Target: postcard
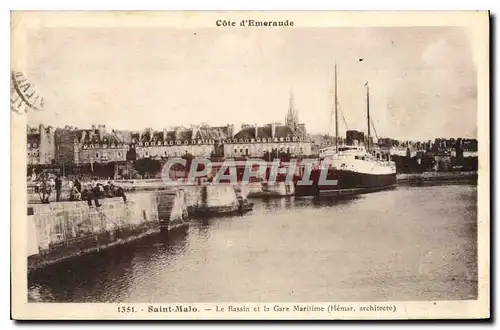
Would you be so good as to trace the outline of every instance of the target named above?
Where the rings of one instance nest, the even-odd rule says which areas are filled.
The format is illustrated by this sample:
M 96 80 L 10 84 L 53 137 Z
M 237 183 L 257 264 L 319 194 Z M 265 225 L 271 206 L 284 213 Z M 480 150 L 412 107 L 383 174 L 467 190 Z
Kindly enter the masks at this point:
M 213 11 L 129 12 L 13 11 L 11 17 L 11 142 L 12 184 L 11 244 L 12 318 L 18 320 L 151 320 L 300 320 L 481 319 L 490 318 L 489 12 L 443 12 Z

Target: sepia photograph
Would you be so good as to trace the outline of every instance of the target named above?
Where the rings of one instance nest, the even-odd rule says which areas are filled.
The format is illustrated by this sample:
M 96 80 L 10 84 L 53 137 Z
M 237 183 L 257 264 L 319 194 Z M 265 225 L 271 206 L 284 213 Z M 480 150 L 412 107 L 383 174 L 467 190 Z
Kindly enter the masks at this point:
M 11 16 L 12 42 L 10 81 L 12 144 L 12 213 L 12 279 L 13 319 L 393 319 L 488 318 L 490 299 L 489 13 L 485 12 L 13 12 Z

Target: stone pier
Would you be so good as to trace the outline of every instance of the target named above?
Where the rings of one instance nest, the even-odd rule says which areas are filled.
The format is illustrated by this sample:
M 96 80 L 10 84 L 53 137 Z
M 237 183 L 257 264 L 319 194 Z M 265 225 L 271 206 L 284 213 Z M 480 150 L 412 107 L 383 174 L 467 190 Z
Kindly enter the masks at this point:
M 200 212 L 213 213 L 229 213 L 238 211 L 240 204 L 239 200 L 246 200 L 246 190 L 231 184 L 219 184 L 215 185 L 207 184 L 199 185 L 185 186 L 184 188 L 186 192 L 186 202 L 190 214 L 196 214 Z
M 29 271 L 81 255 L 105 249 L 132 241 L 160 230 L 159 204 L 163 204 L 162 214 L 169 213 L 168 223 L 185 220 L 187 210 L 183 193 L 177 192 L 169 196 L 168 201 L 163 202 L 167 197 L 161 195 L 157 192 L 142 192 L 127 194 L 127 204 L 120 198 L 110 198 L 100 199 L 101 206 L 97 208 L 95 206 L 89 207 L 86 201 L 63 202 L 46 204 L 28 204 L 28 238 L 29 242 L 28 265 Z

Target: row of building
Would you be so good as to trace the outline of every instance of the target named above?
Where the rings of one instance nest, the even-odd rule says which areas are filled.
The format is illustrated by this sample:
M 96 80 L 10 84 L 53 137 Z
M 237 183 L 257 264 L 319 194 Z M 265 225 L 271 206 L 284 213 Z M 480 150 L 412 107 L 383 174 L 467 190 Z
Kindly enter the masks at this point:
M 182 156 L 188 154 L 198 157 L 208 157 L 212 156 L 227 157 L 237 157 L 241 156 L 256 157 L 262 157 L 271 152 L 280 153 L 286 153 L 292 156 L 311 155 L 313 142 L 308 135 L 304 124 L 298 123 L 297 111 L 290 107 L 284 124 L 272 123 L 263 126 L 255 125 L 243 125 L 240 131 L 234 132 L 234 125 L 229 125 L 216 127 L 205 125 L 194 125 L 188 128 L 182 127 L 175 127 L 158 131 L 149 129 L 139 132 L 115 130 L 109 130 L 103 125 L 94 126 L 88 130 L 69 126 L 62 128 L 45 127 L 44 125 L 34 128 L 28 127 L 27 136 L 28 164 L 80 164 L 89 163 L 134 160 L 142 158 L 150 158 L 157 159 Z
M 447 139 L 443 138 L 437 138 L 433 140 L 423 141 L 399 141 L 388 138 L 379 138 L 376 144 L 382 149 L 389 150 L 391 154 L 396 154 L 402 156 L 406 156 L 410 152 L 410 156 L 414 156 L 415 153 L 422 152 L 431 154 L 435 156 L 466 157 L 478 157 L 478 143 L 477 139 L 456 138 L 451 138 Z
M 328 146 L 335 145 L 335 138 L 327 135 L 308 135 L 304 125 L 295 123 L 287 117 L 286 124 L 250 125 L 243 125 L 240 131 L 235 133 L 233 125 L 215 127 L 206 125 L 194 126 L 188 128 L 178 127 L 156 131 L 149 129 L 139 132 L 114 130 L 108 131 L 103 124 L 86 130 L 68 126 L 61 128 L 54 128 L 41 125 L 35 128 L 28 127 L 27 140 L 28 164 L 78 164 L 133 160 L 144 158 L 157 159 L 182 156 L 188 154 L 198 157 L 243 157 L 263 157 L 268 153 L 280 154 L 285 153 L 291 156 L 307 156 L 316 155 L 319 149 Z M 370 137 L 370 146 L 392 155 L 413 157 L 420 152 L 430 153 L 436 156 L 467 157 L 477 157 L 477 139 L 437 139 L 423 142 L 399 141 L 388 138 L 379 138 L 376 143 Z M 345 137 L 338 137 L 338 145 L 368 142 L 363 132 L 347 131 Z
M 61 128 L 40 125 L 34 128 L 27 127 L 27 142 L 28 164 L 52 164 L 56 165 L 69 164 L 82 164 L 108 162 L 119 162 L 144 158 L 158 159 L 183 156 L 187 154 L 197 157 L 264 157 L 268 154 L 276 155 L 287 154 L 292 157 L 317 155 L 320 148 L 335 145 L 335 138 L 327 135 L 309 135 L 304 124 L 300 122 L 291 96 L 288 112 L 285 118 L 285 123 L 272 123 L 265 125 L 243 125 L 239 131 L 235 132 L 234 125 L 217 126 L 201 125 L 193 125 L 189 127 L 175 127 L 159 131 L 151 129 L 140 131 L 108 130 L 105 125 L 92 126 L 89 130 L 68 126 Z M 440 156 L 477 156 L 477 139 L 437 139 L 423 142 L 401 141 L 388 138 L 378 138 L 375 144 L 372 136 L 368 145 L 391 155 L 408 156 L 412 157 L 421 151 Z M 347 130 L 345 137 L 337 137 L 338 145 L 362 143 L 368 144 L 368 139 L 362 131 Z

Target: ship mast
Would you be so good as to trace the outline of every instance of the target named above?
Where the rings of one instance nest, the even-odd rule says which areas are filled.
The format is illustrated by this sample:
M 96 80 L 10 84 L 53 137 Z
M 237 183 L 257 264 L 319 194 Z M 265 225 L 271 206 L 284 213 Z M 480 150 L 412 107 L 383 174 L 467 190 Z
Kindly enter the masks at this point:
M 335 143 L 336 153 L 338 153 L 338 106 L 337 87 L 337 64 L 335 64 L 335 77 L 334 94 L 334 98 L 335 118 Z
M 368 130 L 367 139 L 367 150 L 369 153 L 370 149 L 370 104 L 369 91 L 369 87 L 368 80 L 365 84 L 366 88 L 366 94 L 367 100 L 366 98 L 367 116 L 367 126 Z

